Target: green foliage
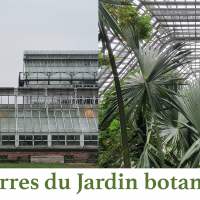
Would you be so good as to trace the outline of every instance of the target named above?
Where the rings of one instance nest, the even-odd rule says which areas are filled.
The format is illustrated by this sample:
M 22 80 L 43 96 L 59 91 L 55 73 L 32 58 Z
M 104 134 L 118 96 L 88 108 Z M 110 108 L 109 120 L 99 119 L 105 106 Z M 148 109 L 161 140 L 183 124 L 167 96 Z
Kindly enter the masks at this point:
M 187 88 L 182 89 L 186 82 L 179 72 L 183 68 L 189 63 L 186 56 L 191 53 L 184 48 L 184 44 L 180 43 L 174 44 L 169 44 L 156 49 L 147 45 L 143 48 L 140 44 L 140 40 L 149 38 L 152 30 L 150 16 L 147 14 L 141 16 L 128 0 L 99 0 L 99 7 L 100 31 L 101 33 L 101 26 L 105 26 L 108 29 L 112 29 L 113 33 L 134 53 L 138 61 L 138 69 L 133 71 L 129 75 L 122 83 L 122 94 L 124 102 L 124 108 L 126 112 L 126 122 L 128 134 L 128 146 L 130 153 L 132 163 L 132 167 L 146 167 L 150 168 L 161 167 L 200 167 L 200 125 L 199 121 L 200 117 L 200 88 L 199 82 Z M 115 92 L 113 88 L 105 94 L 102 103 L 102 111 L 100 115 L 100 126 L 101 130 L 100 137 L 100 152 L 98 164 L 102 167 L 120 167 L 123 165 L 121 139 L 120 135 L 118 105 L 118 100 Z
M 120 167 L 122 162 L 121 146 L 120 137 L 119 131 L 118 131 L 120 127 L 119 123 L 120 122 L 116 119 L 115 118 L 108 128 L 108 130 L 102 131 L 101 131 L 99 139 L 100 149 L 100 151 L 98 159 L 98 165 L 101 167 Z
M 117 21 L 118 19 L 119 23 L 120 27 L 129 26 L 131 24 L 136 22 L 138 17 L 138 13 L 135 7 L 131 6 L 133 5 L 130 5 L 126 6 L 122 6 L 118 8 L 116 8 L 117 15 L 116 13 Z
M 147 39 L 150 37 L 152 30 L 151 18 L 148 14 L 140 15 L 137 10 L 134 6 L 130 4 L 130 5 L 119 6 L 107 5 L 107 8 L 109 12 L 115 19 L 121 29 L 123 29 L 127 27 L 134 26 L 135 30 L 138 34 L 139 35 L 139 39 Z
M 146 39 L 150 38 L 151 32 L 152 32 L 151 17 L 148 15 L 144 15 L 140 17 L 139 17 L 137 21 L 136 22 L 136 26 L 138 30 L 140 38 L 142 39 Z
M 110 133 L 111 132 L 115 132 L 118 131 L 120 127 L 120 123 L 119 120 L 115 119 L 114 119 L 110 125 L 108 129 Z
M 110 42 L 109 38 L 107 34 L 107 29 L 112 29 L 112 30 L 119 39 L 121 37 L 119 36 L 121 31 L 116 22 L 106 9 L 104 3 L 110 3 L 111 5 L 115 4 L 122 4 L 117 0 L 118 1 L 110 0 L 100 0 L 99 3 L 99 25 L 100 35 L 99 33 L 102 43 L 102 47 L 104 47 L 107 49 L 110 61 L 110 64 L 114 78 L 116 92 L 119 100 L 117 104 L 119 112 L 120 118 L 120 127 L 121 133 L 120 131 L 121 137 L 121 144 L 123 147 L 122 151 L 123 155 L 124 167 L 131 167 L 129 152 L 128 147 L 127 133 L 126 126 L 125 114 L 124 110 L 123 101 L 121 93 L 121 87 L 118 73 L 113 51 Z
M 174 73 L 180 66 L 186 62 L 185 59 L 189 52 L 180 50 L 185 46 L 182 44 L 175 44 L 167 49 L 165 52 L 161 53 L 161 49 L 154 49 L 147 46 L 143 50 L 141 47 L 138 51 L 138 59 L 140 71 L 139 73 L 133 74 L 127 77 L 122 86 L 122 93 L 128 117 L 135 117 L 139 115 L 147 116 L 149 113 L 162 111 L 163 105 L 168 106 L 166 101 L 174 101 L 176 93 L 174 90 L 175 85 L 178 85 L 182 83 L 178 73 Z M 110 97 L 110 103 L 107 108 L 104 119 L 102 123 L 110 121 L 111 117 L 116 115 L 117 109 L 117 99 L 114 93 Z M 182 63 L 175 62 L 178 60 L 182 60 Z
M 129 146 L 131 153 L 132 166 L 137 167 L 178 167 L 185 153 L 188 159 L 188 155 L 186 153 L 195 140 L 190 137 L 192 136 L 196 137 L 195 132 L 196 128 L 191 128 L 191 125 L 187 122 L 192 120 L 192 116 L 186 116 L 184 113 L 194 113 L 194 110 L 184 112 L 183 107 L 181 103 L 182 97 L 178 97 L 178 92 L 184 83 L 184 80 L 178 72 L 177 74 L 177 69 L 187 64 L 186 56 L 191 52 L 183 50 L 184 44 L 179 43 L 165 48 L 164 52 L 160 49 L 155 49 L 148 47 L 136 49 L 140 70 L 135 70 L 135 73 L 131 73 L 122 83 L 122 93 L 125 104 L 126 111 L 126 115 L 128 119 L 129 137 Z M 116 129 L 115 121 L 118 117 L 117 107 L 116 105 L 117 99 L 114 91 L 107 95 L 104 104 L 104 112 L 101 126 L 108 135 L 112 135 L 113 129 L 116 136 L 119 131 Z M 105 155 L 108 151 L 112 152 L 110 143 L 107 149 L 104 145 L 104 151 L 101 151 L 101 155 Z M 120 153 L 113 152 L 117 161 L 120 161 Z M 197 153 L 196 149 L 200 146 L 195 145 L 195 150 L 191 150 L 192 157 Z M 196 116 L 192 123 L 192 124 L 196 124 L 198 119 Z M 109 162 L 114 163 L 109 159 L 106 165 L 110 167 Z M 184 115 L 177 115 L 178 111 L 183 113 Z M 188 165 L 187 158 L 183 163 Z M 116 142 L 111 136 L 110 141 Z M 196 158 L 194 164 L 198 163 Z M 194 108 L 198 106 L 197 105 L 194 103 Z M 191 105 L 186 107 L 191 109 Z M 117 148 L 119 152 L 121 148 Z M 101 163 L 103 167 L 105 164 Z M 198 92 L 196 90 L 194 94 Z M 191 101 L 191 98 L 187 98 Z M 193 163 L 191 166 L 195 166 Z
M 104 55 L 100 52 L 99 51 L 98 58 L 98 62 L 100 66 L 109 66 L 110 64 L 110 63 L 109 59 L 107 55 Z
M 171 103 L 179 112 L 178 117 L 172 114 L 170 109 L 169 111 L 164 110 L 156 116 L 156 119 L 148 123 L 148 130 L 146 130 L 146 138 L 143 138 L 143 133 L 141 127 L 132 126 L 131 123 L 134 119 L 129 118 L 128 129 L 129 127 L 129 143 L 131 151 L 132 167 L 161 167 L 161 161 L 159 156 L 158 141 L 156 134 L 156 132 L 160 134 L 164 156 L 164 167 L 182 167 L 193 168 L 200 167 L 200 132 L 199 132 L 200 106 L 199 102 L 200 100 L 200 86 L 198 81 L 197 83 L 179 90 L 181 95 L 178 97 L 176 102 Z M 104 146 L 100 154 L 101 161 L 99 164 L 104 167 L 121 167 L 121 162 L 120 145 L 119 140 L 116 140 L 118 134 L 118 123 L 115 117 L 107 130 L 106 139 L 103 131 L 101 134 L 104 145 L 109 138 L 110 143 Z M 108 97 L 106 101 L 110 101 Z M 177 120 L 177 124 L 173 122 Z
M 107 129 L 103 130 L 100 131 L 100 135 L 99 142 L 100 148 L 98 160 L 98 166 L 105 168 L 110 167 L 120 167 L 123 165 L 121 141 L 119 129 L 119 122 L 118 117 L 116 117 Z M 129 123 L 127 124 L 128 130 L 128 135 L 129 147 L 131 154 L 132 161 L 132 165 L 133 165 L 137 162 L 142 151 L 142 146 L 141 144 L 143 143 L 142 139 L 137 137 L 137 133 L 133 131 L 133 127 Z
M 182 123 L 185 127 L 187 130 L 188 136 L 187 138 L 188 146 L 187 150 L 181 158 L 180 161 L 179 167 L 199 167 L 200 159 L 200 125 L 199 121 L 200 117 L 200 103 L 199 105 L 200 99 L 200 83 L 198 82 L 194 84 L 189 86 L 182 91 L 181 92 L 182 96 L 179 98 L 179 102 L 180 102 L 177 109 L 181 112 L 182 112 L 185 117 L 188 121 L 187 123 Z

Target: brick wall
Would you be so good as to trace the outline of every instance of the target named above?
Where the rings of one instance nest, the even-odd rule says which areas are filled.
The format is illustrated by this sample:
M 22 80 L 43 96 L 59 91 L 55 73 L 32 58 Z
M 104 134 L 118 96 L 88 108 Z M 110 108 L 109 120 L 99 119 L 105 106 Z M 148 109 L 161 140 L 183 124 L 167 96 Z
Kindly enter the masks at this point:
M 0 158 L 1 156 L 5 156 L 9 159 L 8 160 L 14 161 L 21 160 L 30 160 L 31 156 L 42 156 L 40 157 L 47 156 L 59 156 L 57 157 L 63 156 L 66 163 L 67 162 L 96 162 L 97 152 L 97 151 L 75 151 L 65 151 L 59 150 L 61 151 L 0 151 Z

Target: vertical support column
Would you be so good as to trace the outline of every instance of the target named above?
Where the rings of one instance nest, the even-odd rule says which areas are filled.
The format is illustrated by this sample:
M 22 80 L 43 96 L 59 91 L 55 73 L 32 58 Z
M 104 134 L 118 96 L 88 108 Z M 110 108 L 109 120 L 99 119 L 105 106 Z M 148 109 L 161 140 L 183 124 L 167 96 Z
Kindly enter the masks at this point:
M 19 145 L 19 135 L 17 133 L 15 136 L 15 147 L 18 147 Z
M 80 119 L 81 117 L 81 113 L 80 112 L 78 100 L 77 95 L 77 88 L 76 87 L 74 88 L 75 100 L 76 113 L 76 117 L 78 117 L 79 129 L 81 134 L 80 135 L 80 145 L 83 149 L 84 145 L 84 136 L 83 132 L 84 126 L 82 128 L 82 124 L 80 120 L 82 119 Z
M 48 134 L 48 139 L 47 137 L 48 141 L 48 147 L 51 147 L 51 136 L 52 135 Z
M 61 114 L 63 126 L 64 132 L 66 130 L 65 121 L 65 119 L 63 113 L 63 107 L 61 102 L 62 100 L 61 99 L 61 95 L 60 97 L 60 104 Z
M 51 147 L 52 146 L 51 137 L 50 131 L 49 118 L 48 105 L 48 101 L 47 96 L 48 98 L 48 92 L 46 87 L 45 92 L 45 107 L 47 118 L 48 133 L 48 138 L 47 136 L 48 143 L 48 147 Z
M 83 149 L 84 145 L 84 135 L 85 134 L 81 133 L 80 138 L 80 145 Z
M 18 147 L 19 146 L 19 142 L 18 127 L 18 107 L 17 100 L 18 94 L 18 90 L 17 87 L 14 91 L 15 101 L 15 124 L 16 122 L 15 133 L 16 133 L 15 136 L 15 147 Z

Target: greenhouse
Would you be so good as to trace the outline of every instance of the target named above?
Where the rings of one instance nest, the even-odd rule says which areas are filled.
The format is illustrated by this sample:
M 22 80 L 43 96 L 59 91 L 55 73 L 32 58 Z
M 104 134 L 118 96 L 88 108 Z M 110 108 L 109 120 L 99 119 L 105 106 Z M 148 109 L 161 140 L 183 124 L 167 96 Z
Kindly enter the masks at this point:
M 24 51 L 24 70 L 19 75 L 19 88 L 0 88 L 0 157 L 6 157 L 9 159 L 30 159 L 35 156 L 55 156 L 62 157 L 61 161 L 64 162 L 64 158 L 73 161 L 73 160 L 86 161 L 94 159 L 98 145 L 98 118 L 97 114 L 98 98 L 97 67 L 98 69 L 97 52 L 93 51 Z
M 199 77 L 200 55 L 200 1 L 196 0 L 124 0 L 120 1 L 104 0 L 99 0 L 99 63 L 101 71 L 99 75 L 100 97 L 101 101 L 100 105 L 101 109 L 100 114 L 100 153 L 98 163 L 103 167 L 112 167 L 165 168 L 188 167 L 200 167 L 200 81 Z

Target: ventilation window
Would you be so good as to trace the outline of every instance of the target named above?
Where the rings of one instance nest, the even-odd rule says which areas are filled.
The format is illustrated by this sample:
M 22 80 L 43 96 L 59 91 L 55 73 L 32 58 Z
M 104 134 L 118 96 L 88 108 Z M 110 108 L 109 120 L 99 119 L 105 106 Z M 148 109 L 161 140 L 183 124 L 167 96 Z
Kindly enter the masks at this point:
M 47 146 L 48 145 L 47 136 L 48 135 L 35 135 L 34 138 L 34 146 Z
M 4 146 L 9 145 L 14 146 L 15 144 L 15 136 L 13 135 L 2 135 L 2 145 L 6 145 Z
M 98 136 L 96 135 L 85 135 L 84 138 L 84 145 L 92 145 L 97 146 L 98 144 Z
M 20 135 L 19 138 L 19 146 L 33 146 L 33 136 L 31 135 Z
M 80 145 L 80 135 L 68 135 L 67 138 L 67 145 Z
M 56 145 L 54 146 L 58 145 L 62 145 L 60 146 L 65 145 L 65 136 L 63 135 L 53 135 L 52 138 L 52 144 L 53 146 Z

